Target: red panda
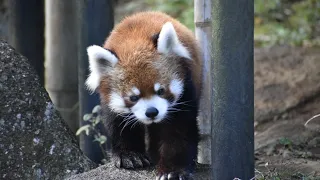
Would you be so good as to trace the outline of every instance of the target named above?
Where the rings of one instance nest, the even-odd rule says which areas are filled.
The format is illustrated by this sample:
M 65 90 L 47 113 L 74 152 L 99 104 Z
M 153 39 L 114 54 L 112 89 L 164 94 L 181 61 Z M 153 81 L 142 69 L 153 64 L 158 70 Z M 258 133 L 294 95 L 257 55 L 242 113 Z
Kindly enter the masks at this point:
M 141 12 L 127 17 L 115 26 L 102 47 L 96 45 L 88 46 L 87 51 L 89 62 L 90 74 L 85 84 L 92 91 L 97 91 L 100 95 L 101 104 L 108 135 L 111 140 L 112 154 L 116 167 L 130 169 L 146 167 L 155 164 L 157 169 L 157 179 L 187 179 L 191 177 L 193 172 L 197 155 L 197 148 L 199 137 L 197 119 L 201 90 L 202 60 L 199 47 L 192 32 L 182 24 L 165 13 L 157 12 Z M 147 144 L 144 137 L 148 138 Z

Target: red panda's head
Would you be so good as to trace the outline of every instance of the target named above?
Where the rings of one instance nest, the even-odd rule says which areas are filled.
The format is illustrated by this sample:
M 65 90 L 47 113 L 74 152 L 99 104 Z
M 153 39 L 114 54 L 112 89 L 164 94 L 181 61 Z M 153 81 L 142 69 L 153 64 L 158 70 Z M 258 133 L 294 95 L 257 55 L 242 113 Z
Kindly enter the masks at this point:
M 184 91 L 184 81 L 185 71 L 184 64 L 188 64 L 188 61 L 192 61 L 191 56 L 187 49 L 180 41 L 173 25 L 170 21 L 163 24 L 156 36 L 156 45 L 152 44 L 152 38 L 150 35 L 150 41 L 144 40 L 140 42 L 140 38 L 133 39 L 129 37 L 125 38 L 127 42 L 118 42 L 130 44 L 130 40 L 136 41 L 135 45 L 127 49 L 115 49 L 112 45 L 109 49 L 94 45 L 87 48 L 87 52 L 89 57 L 90 70 L 91 72 L 86 82 L 87 87 L 92 91 L 98 90 L 102 100 L 111 110 L 119 114 L 127 115 L 145 124 L 158 123 L 167 117 L 169 111 L 176 109 L 174 107 Z

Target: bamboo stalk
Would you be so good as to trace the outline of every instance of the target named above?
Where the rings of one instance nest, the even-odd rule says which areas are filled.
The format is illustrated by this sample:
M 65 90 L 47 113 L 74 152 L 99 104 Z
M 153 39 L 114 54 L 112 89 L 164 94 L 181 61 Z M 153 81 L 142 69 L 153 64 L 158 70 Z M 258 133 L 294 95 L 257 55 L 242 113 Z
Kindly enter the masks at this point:
M 78 61 L 78 37 L 76 32 L 78 31 L 76 9 L 74 8 L 75 0 L 70 1 L 60 0 L 45 0 L 45 44 L 45 82 L 46 82 L 45 86 L 55 106 L 59 111 L 62 117 L 68 125 L 71 130 L 75 133 L 79 125 L 78 117 L 79 119 L 78 110 L 78 71 L 77 67 Z
M 211 117 L 211 80 L 210 73 L 211 75 L 210 58 L 211 32 L 211 0 L 194 0 L 194 11 L 195 33 L 196 39 L 198 40 L 200 47 L 202 51 L 203 63 L 203 87 L 202 98 L 200 104 L 199 124 L 201 137 L 203 138 L 199 145 L 198 162 L 205 164 L 210 164 L 211 162 Z

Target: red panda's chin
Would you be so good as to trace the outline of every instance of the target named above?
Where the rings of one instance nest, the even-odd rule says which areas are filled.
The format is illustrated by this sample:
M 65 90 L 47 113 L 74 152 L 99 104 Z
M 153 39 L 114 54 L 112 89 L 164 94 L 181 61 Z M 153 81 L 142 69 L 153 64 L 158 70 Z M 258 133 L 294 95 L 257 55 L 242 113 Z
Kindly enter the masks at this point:
M 138 119 L 136 120 L 146 125 L 154 124 L 162 122 L 164 119 L 165 118 L 160 119 L 162 118 L 159 118 L 155 119 Z

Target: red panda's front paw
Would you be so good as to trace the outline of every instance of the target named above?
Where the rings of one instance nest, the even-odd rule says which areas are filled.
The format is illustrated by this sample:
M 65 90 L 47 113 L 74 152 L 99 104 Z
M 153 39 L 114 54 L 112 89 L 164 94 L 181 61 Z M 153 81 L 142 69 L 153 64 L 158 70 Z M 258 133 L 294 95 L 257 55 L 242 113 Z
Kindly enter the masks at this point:
M 165 173 L 161 173 L 157 175 L 156 180 L 193 180 L 193 176 L 192 173 L 188 173 L 188 172 L 183 171 L 181 172 L 175 172 Z
M 148 157 L 145 155 L 140 153 L 132 152 L 120 152 L 122 153 L 114 154 L 113 156 L 113 160 L 117 168 L 134 169 L 146 167 L 150 166 L 151 164 Z

